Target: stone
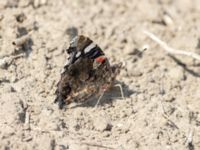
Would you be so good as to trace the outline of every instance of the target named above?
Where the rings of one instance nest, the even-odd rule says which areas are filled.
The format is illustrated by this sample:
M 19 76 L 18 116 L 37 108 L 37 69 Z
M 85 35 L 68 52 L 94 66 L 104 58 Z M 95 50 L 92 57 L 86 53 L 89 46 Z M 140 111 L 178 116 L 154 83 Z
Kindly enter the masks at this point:
M 107 121 L 105 117 L 96 117 L 94 120 L 94 125 L 95 129 L 102 132 L 103 131 L 110 131 L 112 129 L 112 125 L 108 120 Z
M 50 137 L 51 136 L 47 134 L 43 134 L 38 137 L 35 137 L 38 139 L 35 139 L 37 144 L 38 148 L 35 149 L 46 150 L 50 150 L 55 148 L 55 140 Z
M 183 80 L 187 77 L 185 77 L 183 69 L 179 67 L 173 67 L 175 68 L 171 68 L 168 73 L 169 77 L 172 78 L 172 79 L 178 81 Z

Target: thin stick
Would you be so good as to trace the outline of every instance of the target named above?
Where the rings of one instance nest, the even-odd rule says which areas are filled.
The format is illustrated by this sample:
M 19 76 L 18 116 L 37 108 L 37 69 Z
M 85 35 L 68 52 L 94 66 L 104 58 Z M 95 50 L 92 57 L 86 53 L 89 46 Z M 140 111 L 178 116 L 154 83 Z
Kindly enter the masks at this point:
M 176 125 L 177 124 L 173 122 L 169 117 L 166 112 L 164 108 L 164 106 L 162 102 L 162 100 L 160 100 L 161 104 L 162 108 L 161 106 L 163 112 L 162 115 L 165 119 L 173 125 L 173 128 L 174 126 L 177 130 L 178 129 L 180 128 Z
M 183 55 L 191 57 L 200 61 L 200 55 L 197 54 L 192 52 L 187 52 L 183 50 L 180 50 L 172 48 L 165 43 L 165 42 L 161 40 L 154 34 L 148 31 L 143 31 L 144 33 L 145 34 L 150 38 L 157 43 L 168 53 L 172 54 Z
M 125 99 L 124 94 L 121 84 L 117 84 L 113 86 L 118 87 L 119 87 L 121 94 L 122 99 L 126 100 Z
M 194 132 L 194 129 L 193 128 L 189 130 L 189 133 L 185 143 L 188 145 L 192 144 Z
M 164 114 L 162 114 L 165 119 L 171 123 L 171 126 L 172 124 L 174 128 L 175 126 L 176 129 L 180 129 L 179 128 L 167 115 L 163 113 Z
M 95 107 L 96 109 L 98 105 L 103 96 L 105 92 L 103 90 L 103 92 L 98 99 L 96 104 Z
M 3 57 L 5 58 L 0 59 L 0 68 L 3 68 L 4 69 L 11 64 L 14 60 L 24 56 L 24 54 L 20 54 L 16 56 Z
M 25 129 L 30 129 L 30 114 L 27 112 L 26 111 L 25 118 Z
M 113 149 L 115 148 L 105 146 L 103 145 L 98 144 L 94 143 L 82 142 L 81 144 L 87 145 L 90 146 L 98 147 L 108 149 Z
M 164 85 L 163 87 L 164 84 L 162 79 L 161 81 L 160 90 L 159 88 L 161 95 L 161 99 L 160 100 L 161 106 L 163 113 L 162 111 L 162 116 L 169 122 L 177 129 L 179 129 L 179 128 L 169 117 L 164 107 L 163 102 L 163 94 L 162 94 L 164 90 Z M 164 77 L 164 74 L 162 74 L 162 78 L 161 79 L 165 78 Z
M 14 46 L 19 47 L 20 47 L 24 44 L 30 39 L 30 35 L 28 34 L 23 36 L 19 38 L 18 38 L 14 41 L 12 43 Z

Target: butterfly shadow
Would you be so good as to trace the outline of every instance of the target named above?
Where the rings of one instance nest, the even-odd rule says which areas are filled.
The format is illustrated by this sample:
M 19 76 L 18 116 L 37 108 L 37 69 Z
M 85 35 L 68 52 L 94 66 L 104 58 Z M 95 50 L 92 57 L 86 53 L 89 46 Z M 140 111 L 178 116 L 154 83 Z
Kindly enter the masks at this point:
M 181 66 L 185 71 L 195 77 L 200 78 L 200 73 L 197 71 L 193 71 L 195 70 L 191 69 L 183 62 L 176 57 L 172 55 L 169 55 L 170 58 L 175 61 L 177 65 Z
M 113 101 L 121 99 L 120 100 L 124 100 L 129 97 L 129 96 L 135 92 L 129 88 L 128 85 L 125 84 L 123 82 L 120 82 L 120 81 L 116 81 L 116 84 L 114 84 L 114 86 L 107 91 L 105 91 L 104 93 L 102 93 L 100 95 L 98 95 L 98 97 L 96 96 L 89 98 L 88 100 L 82 103 L 79 104 L 77 104 L 75 106 L 71 106 L 70 109 L 72 109 L 77 107 L 95 107 L 97 104 L 98 103 L 98 106 L 102 106 L 106 104 L 111 104 L 112 105 Z M 102 97 L 100 98 L 100 95 L 102 94 Z M 120 89 L 120 86 L 121 86 L 121 89 Z M 122 89 L 122 92 L 121 92 L 121 89 Z M 99 100 L 99 103 L 98 103 L 98 100 Z M 99 98 L 101 99 L 99 100 Z M 116 85 L 116 86 L 115 86 Z

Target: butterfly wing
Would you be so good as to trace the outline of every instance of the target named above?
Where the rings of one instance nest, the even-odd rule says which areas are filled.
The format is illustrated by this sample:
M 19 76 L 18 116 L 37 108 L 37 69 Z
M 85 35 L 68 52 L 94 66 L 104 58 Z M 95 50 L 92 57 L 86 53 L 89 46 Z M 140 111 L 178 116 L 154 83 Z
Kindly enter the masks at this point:
M 62 72 L 60 80 L 57 85 L 56 96 L 55 102 L 58 102 L 59 106 L 59 108 L 63 108 L 64 104 L 68 104 L 74 101 L 78 102 L 82 101 L 86 99 L 95 93 L 98 92 L 99 88 L 95 83 L 97 79 L 96 73 L 98 69 L 98 65 L 96 68 L 95 65 L 96 59 L 104 55 L 103 51 L 101 50 L 99 46 L 94 43 L 93 41 L 88 38 L 84 36 L 77 36 L 70 42 L 70 46 L 67 50 L 68 55 L 69 53 L 69 57 L 67 63 L 68 64 L 65 64 L 63 72 Z M 99 63 L 101 64 L 102 63 L 103 65 L 103 61 Z

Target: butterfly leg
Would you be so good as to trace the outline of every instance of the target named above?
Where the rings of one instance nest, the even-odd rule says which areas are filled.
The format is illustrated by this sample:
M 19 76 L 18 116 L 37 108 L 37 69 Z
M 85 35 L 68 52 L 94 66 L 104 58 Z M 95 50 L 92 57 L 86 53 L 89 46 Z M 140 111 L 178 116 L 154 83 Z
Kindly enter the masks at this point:
M 65 104 L 66 103 L 62 100 L 58 101 L 58 103 L 59 109 L 63 109 L 63 107 Z
M 63 107 L 65 104 L 64 100 L 61 98 L 56 98 L 54 102 L 54 103 L 58 103 L 58 105 L 59 109 L 63 109 Z
M 98 105 L 103 96 L 105 92 L 103 91 L 99 98 L 98 98 L 97 102 L 95 106 L 96 109 Z
M 126 100 L 125 99 L 123 89 L 121 84 L 117 84 L 113 86 L 118 87 L 119 87 L 121 94 L 122 99 Z

